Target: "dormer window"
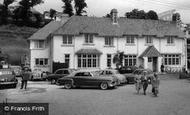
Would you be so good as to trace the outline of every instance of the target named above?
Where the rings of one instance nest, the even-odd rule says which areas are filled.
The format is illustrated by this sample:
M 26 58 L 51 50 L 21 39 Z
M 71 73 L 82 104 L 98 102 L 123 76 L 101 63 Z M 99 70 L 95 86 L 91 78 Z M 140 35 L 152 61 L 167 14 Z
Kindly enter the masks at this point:
M 91 34 L 85 34 L 85 44 L 93 44 L 93 35 Z
M 172 36 L 168 36 L 167 39 L 167 44 L 169 45 L 173 45 L 174 43 L 174 38 L 176 38 Z

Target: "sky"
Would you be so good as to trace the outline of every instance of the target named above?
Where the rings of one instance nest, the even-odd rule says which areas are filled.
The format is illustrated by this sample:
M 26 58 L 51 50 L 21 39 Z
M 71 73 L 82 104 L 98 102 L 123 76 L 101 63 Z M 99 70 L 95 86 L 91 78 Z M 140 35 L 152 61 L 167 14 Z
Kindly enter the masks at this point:
M 130 11 L 136 8 L 140 10 L 143 10 L 147 12 L 147 11 L 152 10 L 157 11 L 155 12 L 160 13 L 169 10 L 176 9 L 176 12 L 179 12 L 181 16 L 182 21 L 185 23 L 190 23 L 190 0 L 85 0 L 88 6 L 85 10 L 87 11 L 88 16 L 95 16 L 99 17 L 104 16 L 108 13 L 110 13 L 111 9 L 115 8 L 118 10 L 119 16 L 123 17 L 125 13 Z M 64 3 L 61 1 L 63 0 L 44 0 L 44 4 L 41 4 L 35 7 L 35 9 L 41 12 L 45 11 L 49 11 L 50 8 L 54 9 L 61 12 L 63 11 L 62 5 L 63 7 Z M 4 1 L 2 0 L 0 0 L 0 1 Z M 16 0 L 18 1 L 20 0 Z

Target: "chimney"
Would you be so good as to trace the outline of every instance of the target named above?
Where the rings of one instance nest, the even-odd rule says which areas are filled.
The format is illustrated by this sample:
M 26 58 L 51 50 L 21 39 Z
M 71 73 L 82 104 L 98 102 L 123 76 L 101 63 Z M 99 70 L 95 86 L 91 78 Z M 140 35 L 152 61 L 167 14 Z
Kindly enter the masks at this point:
M 118 24 L 118 14 L 117 9 L 112 9 L 111 12 L 112 23 L 114 24 Z

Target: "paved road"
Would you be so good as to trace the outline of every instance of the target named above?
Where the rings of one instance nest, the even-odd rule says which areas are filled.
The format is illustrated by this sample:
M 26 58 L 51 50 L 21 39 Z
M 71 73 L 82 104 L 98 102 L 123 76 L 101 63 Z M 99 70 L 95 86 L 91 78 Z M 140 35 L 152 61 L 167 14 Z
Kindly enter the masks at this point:
M 0 100 L 1 102 L 7 98 L 9 102 L 48 102 L 50 105 L 50 115 L 189 115 L 190 111 L 190 81 L 186 80 L 181 80 L 177 79 L 177 76 L 173 75 L 162 75 L 161 81 L 160 92 L 159 97 L 153 97 L 151 93 L 151 86 L 148 87 L 148 92 L 146 96 L 141 94 L 137 95 L 134 89 L 134 85 L 129 85 L 121 86 L 116 89 L 109 90 L 91 89 L 93 88 L 83 89 L 75 89 L 67 90 L 59 86 L 53 85 L 48 84 L 50 83 L 44 82 L 29 82 L 28 89 L 26 90 L 20 90 L 19 87 L 16 89 L 12 89 L 0 90 Z

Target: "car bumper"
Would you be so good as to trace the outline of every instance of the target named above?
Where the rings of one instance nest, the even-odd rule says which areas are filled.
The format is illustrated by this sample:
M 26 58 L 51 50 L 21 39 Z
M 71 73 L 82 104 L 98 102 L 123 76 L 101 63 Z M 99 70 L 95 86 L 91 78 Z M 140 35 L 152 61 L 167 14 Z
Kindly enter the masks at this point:
M 18 82 L 0 82 L 0 89 L 3 88 L 3 89 L 6 88 L 10 88 L 14 87 L 15 88 Z
M 117 81 L 113 82 L 112 82 L 108 84 L 109 87 L 113 87 L 117 86 Z

